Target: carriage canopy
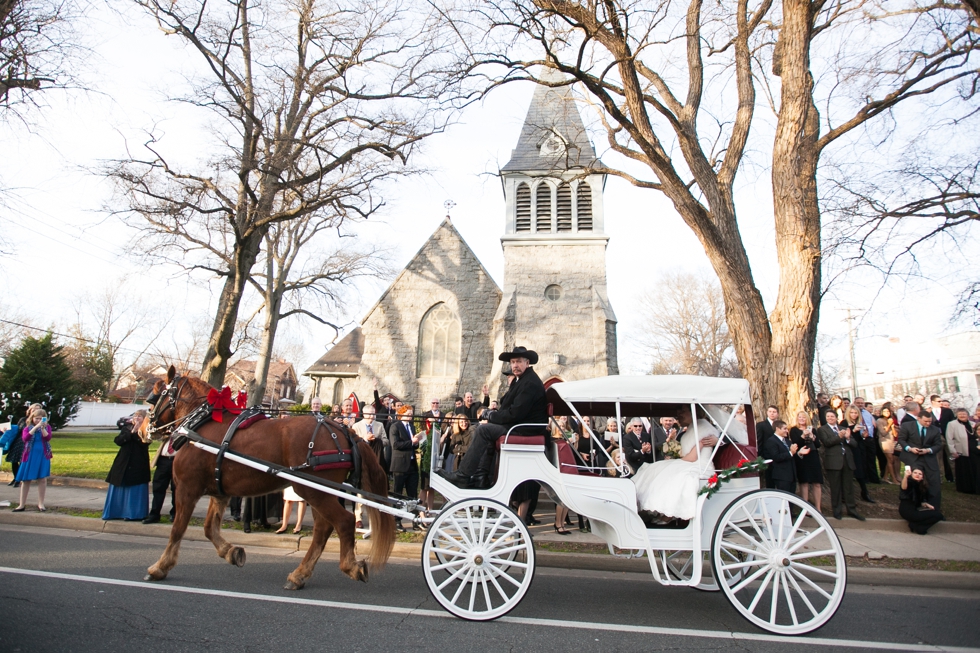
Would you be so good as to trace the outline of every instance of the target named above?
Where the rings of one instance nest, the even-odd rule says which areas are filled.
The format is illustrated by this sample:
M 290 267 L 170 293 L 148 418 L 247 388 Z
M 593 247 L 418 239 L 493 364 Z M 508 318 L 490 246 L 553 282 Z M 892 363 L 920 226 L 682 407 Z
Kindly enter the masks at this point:
M 576 381 L 556 383 L 548 389 L 548 400 L 553 406 L 555 415 L 573 415 L 568 405 L 573 403 L 582 414 L 616 414 L 615 404 L 619 403 L 625 409 L 628 405 L 633 414 L 658 414 L 654 406 L 663 409 L 663 404 L 678 405 L 702 404 L 727 405 L 752 404 L 748 380 L 684 375 L 662 376 L 610 376 Z

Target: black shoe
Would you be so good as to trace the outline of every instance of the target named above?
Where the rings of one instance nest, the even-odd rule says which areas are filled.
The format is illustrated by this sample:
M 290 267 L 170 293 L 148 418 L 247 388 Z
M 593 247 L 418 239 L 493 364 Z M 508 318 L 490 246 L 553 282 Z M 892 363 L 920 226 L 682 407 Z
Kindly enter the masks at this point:
M 866 521 L 866 518 L 855 511 L 848 510 L 848 515 L 858 520 L 859 521 Z
M 236 522 L 240 522 L 241 520 L 241 514 L 239 513 L 232 513 L 231 516 L 232 520 Z
M 15 486 L 15 482 L 13 479 L 12 481 L 7 484 L 7 485 L 12 487 Z
M 529 526 L 536 525 L 541 523 L 540 521 L 532 517 L 529 517 L 526 523 Z
M 148 524 L 159 523 L 161 520 L 159 515 L 149 515 L 141 521 L 144 524 Z
M 492 487 L 493 483 L 488 474 L 477 474 L 472 477 L 471 482 L 471 487 L 475 489 L 488 489 Z
M 462 489 L 469 489 L 475 487 L 475 481 L 476 477 L 467 476 L 459 473 L 458 471 L 448 471 L 443 469 L 439 469 L 435 472 L 443 478 L 452 484 Z
M 246 533 L 251 533 L 251 529 L 250 524 L 247 524 L 247 523 L 243 525 L 243 532 Z
M 842 515 L 840 511 L 836 511 L 834 512 L 833 513 L 833 517 L 838 520 L 842 520 Z
M 873 504 L 878 503 L 868 495 L 865 495 L 861 497 L 863 501 L 870 504 Z

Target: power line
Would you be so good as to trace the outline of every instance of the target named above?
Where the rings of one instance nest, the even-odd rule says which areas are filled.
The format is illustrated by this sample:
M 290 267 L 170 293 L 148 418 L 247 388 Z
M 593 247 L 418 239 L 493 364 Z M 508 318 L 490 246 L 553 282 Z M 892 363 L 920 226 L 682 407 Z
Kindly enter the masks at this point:
M 62 246 L 70 248 L 112 265 L 118 264 L 118 261 L 111 261 L 100 256 L 88 250 L 83 249 L 59 240 L 47 233 L 42 232 L 15 221 L 11 221 L 17 226 L 27 230 L 40 236 L 48 239 Z M 31 217 L 23 214 L 21 217 L 31 218 Z
M 39 332 L 48 333 L 57 336 L 74 340 L 85 342 L 96 345 L 102 345 L 106 343 L 93 340 L 80 336 L 64 334 L 49 329 L 45 329 L 23 324 L 0 318 L 0 322 Z M 123 347 L 117 347 L 114 351 L 124 351 L 141 355 L 147 352 Z

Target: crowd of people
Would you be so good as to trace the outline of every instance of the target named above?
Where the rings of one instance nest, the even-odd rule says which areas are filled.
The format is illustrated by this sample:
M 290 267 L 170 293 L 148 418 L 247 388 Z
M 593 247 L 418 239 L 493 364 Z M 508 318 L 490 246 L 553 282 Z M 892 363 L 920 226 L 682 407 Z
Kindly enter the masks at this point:
M 972 414 L 965 408 L 952 409 L 948 401 L 935 394 L 926 399 L 923 395 L 906 396 L 899 407 L 888 401 L 876 406 L 861 397 L 850 398 L 837 395 L 818 394 L 817 399 L 817 421 L 813 422 L 807 413 L 798 413 L 791 428 L 782 420 L 776 407 L 770 405 L 765 419 L 755 425 L 760 454 L 773 461 L 766 473 L 767 487 L 794 492 L 820 509 L 823 484 L 830 488 L 832 516 L 840 520 L 845 510 L 855 519 L 864 520 L 857 508 L 854 485 L 858 487 L 861 501 L 874 504 L 867 484 L 900 484 L 899 511 L 913 533 L 925 534 L 933 524 L 944 519 L 941 511 L 943 475 L 961 493 L 980 495 L 980 404 Z
M 820 511 L 824 484 L 829 488 L 831 513 L 839 520 L 846 514 L 863 521 L 857 502 L 875 503 L 868 490 L 868 484 L 900 484 L 899 511 L 914 533 L 924 534 L 941 519 L 943 475 L 961 493 L 980 494 L 980 404 L 972 415 L 964 408 L 953 409 L 941 396 L 906 396 L 900 406 L 819 394 L 815 419 L 801 411 L 787 424 L 773 405 L 755 426 L 759 454 L 771 462 L 764 476 L 765 486 L 798 494 Z M 436 498 L 429 479 L 434 454 L 441 462 L 437 472 L 461 487 L 489 487 L 494 441 L 514 423 L 548 423 L 544 407 L 544 389 L 531 366 L 538 356 L 529 350 L 518 348 L 501 356 L 509 365 L 504 371 L 512 385 L 500 402 L 490 399 L 488 386 L 483 387 L 482 402 L 466 391 L 444 409 L 440 398 L 430 398 L 423 413 L 390 394 L 381 397 L 375 380 L 374 401 L 358 406 L 350 398 L 326 411 L 319 397 L 311 400 L 311 413 L 343 423 L 369 444 L 389 476 L 389 491 L 417 500 L 430 511 Z M 713 472 L 711 456 L 720 435 L 716 425 L 728 416 L 704 414 L 699 407 L 694 415 L 686 408 L 671 416 L 618 419 L 583 415 L 581 419 L 560 416 L 551 420 L 550 435 L 564 464 L 597 474 L 630 476 L 636 485 L 640 514 L 650 526 L 682 523 L 692 518 L 699 483 Z M 149 440 L 138 432 L 147 412 L 142 410 L 118 421 L 117 454 L 109 472 L 103 519 L 141 520 L 145 523 L 159 522 L 168 490 L 173 491 L 172 464 L 174 449 L 165 439 L 150 462 Z M 4 435 L 2 444 L 16 476 L 10 485 L 20 485 L 19 511 L 24 511 L 32 482 L 38 487 L 38 509 L 44 511 L 46 479 L 50 474 L 51 430 L 42 406 L 36 404 Z M 301 531 L 306 502 L 288 487 L 285 493 L 231 501 L 231 514 L 249 533 L 252 527 L 273 528 L 269 521 L 281 517 L 279 533 L 286 533 L 295 507 L 294 534 Z M 534 517 L 540 486 L 532 480 L 518 485 L 510 501 L 526 524 L 539 523 Z M 743 444 L 748 442 L 744 411 L 740 410 L 728 428 L 728 435 Z M 571 522 L 566 507 L 556 505 L 554 531 L 566 535 Z M 368 516 L 359 503 L 354 505 L 356 528 L 370 538 Z M 588 521 L 579 516 L 579 529 L 589 531 Z M 520 398 L 533 393 L 533 402 Z

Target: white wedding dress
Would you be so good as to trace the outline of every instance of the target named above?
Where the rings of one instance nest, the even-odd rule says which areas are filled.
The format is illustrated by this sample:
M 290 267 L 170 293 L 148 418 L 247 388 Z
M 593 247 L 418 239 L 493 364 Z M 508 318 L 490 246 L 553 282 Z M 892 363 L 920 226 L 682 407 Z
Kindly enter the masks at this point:
M 692 462 L 679 459 L 673 459 L 644 464 L 632 478 L 636 488 L 639 509 L 659 513 L 666 516 L 688 520 L 693 518 L 696 510 L 697 496 L 703 479 L 710 478 L 714 473 L 714 467 L 711 462 L 712 448 L 708 447 L 700 449 L 699 460 Z M 692 426 L 680 437 L 681 455 L 685 456 L 706 436 L 718 436 L 720 431 L 705 419 L 697 422 L 697 434 Z

